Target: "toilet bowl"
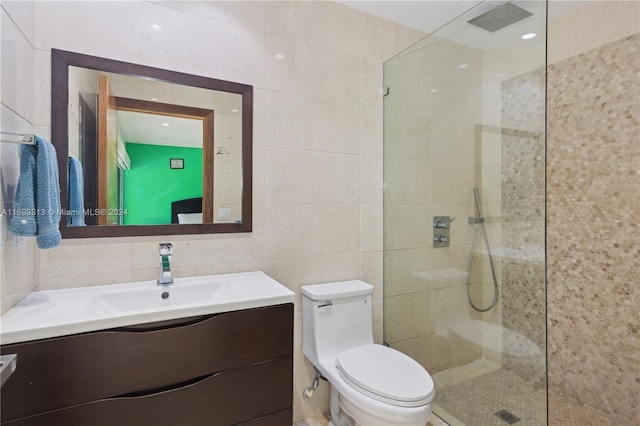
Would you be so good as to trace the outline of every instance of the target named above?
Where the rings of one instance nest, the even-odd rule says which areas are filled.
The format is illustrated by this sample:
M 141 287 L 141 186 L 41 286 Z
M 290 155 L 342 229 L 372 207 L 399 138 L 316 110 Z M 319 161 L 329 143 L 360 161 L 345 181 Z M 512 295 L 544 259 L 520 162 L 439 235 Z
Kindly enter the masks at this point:
M 356 280 L 306 286 L 302 286 L 303 300 L 303 352 L 331 385 L 331 413 L 333 426 L 425 426 L 431 414 L 431 405 L 434 395 L 433 381 L 427 371 L 413 359 L 394 349 L 374 343 L 372 333 L 372 314 L 371 307 L 373 287 L 365 282 Z

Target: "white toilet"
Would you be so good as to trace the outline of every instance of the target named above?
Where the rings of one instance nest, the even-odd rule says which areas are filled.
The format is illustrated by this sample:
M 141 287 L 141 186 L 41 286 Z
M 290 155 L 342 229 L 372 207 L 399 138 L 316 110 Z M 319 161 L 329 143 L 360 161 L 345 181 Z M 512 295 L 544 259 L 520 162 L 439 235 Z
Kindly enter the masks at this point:
M 394 349 L 373 343 L 372 328 L 372 286 L 361 280 L 302 286 L 303 302 L 303 353 L 331 384 L 331 413 L 333 426 L 425 426 L 431 414 L 431 405 L 434 395 L 434 384 L 428 372 L 413 359 Z

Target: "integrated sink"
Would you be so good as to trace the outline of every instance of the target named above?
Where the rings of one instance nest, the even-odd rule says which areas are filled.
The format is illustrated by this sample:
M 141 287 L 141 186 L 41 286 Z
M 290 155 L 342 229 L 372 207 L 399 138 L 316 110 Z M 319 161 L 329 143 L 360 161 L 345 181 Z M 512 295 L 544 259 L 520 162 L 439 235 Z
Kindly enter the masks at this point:
M 173 285 L 173 286 L 150 288 L 142 290 L 110 293 L 98 295 L 98 298 L 112 308 L 119 311 L 130 311 L 154 309 L 159 309 L 169 307 L 202 303 L 208 301 L 214 301 L 211 299 L 224 297 L 225 288 L 229 294 L 228 286 L 223 283 L 217 282 L 205 282 L 197 284 Z
M 241 310 L 290 303 L 294 302 L 295 294 L 284 286 L 262 272 L 251 272 L 175 279 L 172 285 L 158 286 L 156 281 L 147 281 L 37 292 L 33 292 L 0 318 L 0 340 L 5 344 L 41 339 L 157 321 Z

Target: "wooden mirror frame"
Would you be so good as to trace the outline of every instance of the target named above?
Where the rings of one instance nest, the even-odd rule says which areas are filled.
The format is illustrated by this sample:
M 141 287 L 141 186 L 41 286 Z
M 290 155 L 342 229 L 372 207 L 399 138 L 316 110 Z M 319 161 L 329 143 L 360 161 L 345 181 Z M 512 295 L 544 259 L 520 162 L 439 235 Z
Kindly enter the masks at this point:
M 148 78 L 171 83 L 237 94 L 242 95 L 242 211 L 241 215 L 242 223 L 178 224 L 155 225 L 103 225 L 67 226 L 66 216 L 62 216 L 60 230 L 63 238 L 83 238 L 197 234 L 249 232 L 252 230 L 252 160 L 253 86 L 146 66 L 64 51 L 52 48 L 52 55 L 51 140 L 57 151 L 60 177 L 61 205 L 63 211 L 68 208 L 68 114 L 69 66 L 73 66 L 113 73 Z

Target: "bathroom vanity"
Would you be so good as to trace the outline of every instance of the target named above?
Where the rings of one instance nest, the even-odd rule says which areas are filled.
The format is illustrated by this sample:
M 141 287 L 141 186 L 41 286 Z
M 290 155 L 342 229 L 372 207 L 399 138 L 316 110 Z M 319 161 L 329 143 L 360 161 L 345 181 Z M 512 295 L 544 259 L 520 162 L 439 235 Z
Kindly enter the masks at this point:
M 2 353 L 18 354 L 19 367 L 2 389 L 1 406 L 2 424 L 15 426 L 76 425 L 108 426 L 117 425 L 145 426 L 222 425 L 279 426 L 292 423 L 293 293 L 261 272 L 203 277 L 183 281 L 179 279 L 169 293 L 182 294 L 172 306 L 163 300 L 152 282 L 136 283 L 35 293 L 2 317 Z M 53 312 L 75 297 L 76 305 L 90 306 L 83 322 L 68 319 L 76 315 L 68 309 L 64 312 Z M 19 332 L 17 320 L 28 314 L 50 319 L 38 328 L 32 326 Z M 148 290 L 150 296 L 158 296 L 161 306 L 135 309 L 135 300 Z M 217 290 L 211 301 L 203 297 L 202 288 L 211 286 Z M 190 300 L 186 294 L 197 292 L 199 301 Z M 119 295 L 125 293 L 123 297 L 106 298 L 104 294 Z M 133 306 L 114 301 L 133 300 Z

